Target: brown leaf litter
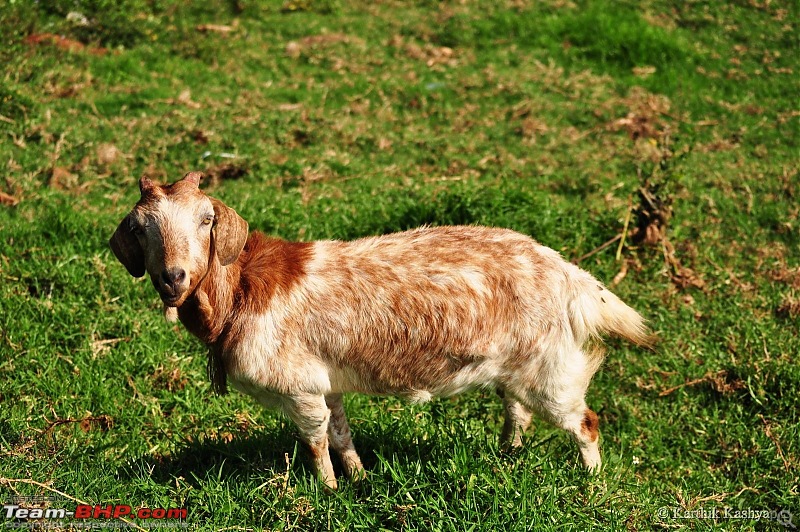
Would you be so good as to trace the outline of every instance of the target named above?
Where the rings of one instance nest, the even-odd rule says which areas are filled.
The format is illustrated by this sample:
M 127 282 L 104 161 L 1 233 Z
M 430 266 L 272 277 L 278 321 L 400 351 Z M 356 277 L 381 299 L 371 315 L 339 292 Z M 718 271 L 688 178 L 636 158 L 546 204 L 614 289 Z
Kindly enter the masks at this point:
M 708 384 L 710 388 L 719 393 L 725 395 L 733 393 L 738 390 L 746 388 L 746 384 L 740 379 L 730 376 L 727 370 L 720 370 L 715 372 L 707 372 L 703 377 L 689 380 L 679 385 L 668 388 L 658 393 L 659 397 L 664 397 L 682 388 L 694 386 L 701 384 Z
M 173 392 L 184 389 L 188 383 L 188 379 L 182 375 L 180 368 L 175 368 L 171 370 L 167 370 L 163 366 L 159 366 L 151 376 L 155 386 L 158 388 L 167 390 Z
M 671 104 L 670 100 L 665 96 L 650 93 L 635 86 L 621 103 L 625 104 L 629 110 L 625 117 L 617 119 L 609 124 L 609 128 L 613 131 L 626 131 L 633 141 L 642 138 L 661 139 L 669 125 L 664 117 L 669 115 Z
M 366 41 L 358 37 L 352 36 L 342 33 L 322 33 L 324 34 L 313 35 L 304 37 L 296 41 L 289 41 L 286 45 L 284 51 L 286 55 L 292 58 L 297 58 L 304 52 L 310 50 L 324 48 L 341 43 L 363 47 Z
M 214 24 L 201 24 L 196 26 L 196 30 L 203 33 L 218 33 L 224 35 L 226 35 L 238 29 L 239 24 L 239 20 L 235 19 L 230 25 Z
M 223 163 L 218 165 L 213 166 L 206 169 L 204 177 L 208 179 L 209 186 L 213 187 L 218 185 L 224 180 L 233 180 L 241 178 L 245 176 L 250 172 L 247 166 L 241 163 Z
M 113 428 L 114 420 L 111 416 L 104 414 L 98 416 L 94 416 L 89 413 L 81 419 L 69 418 L 59 418 L 49 422 L 42 432 L 42 435 L 50 433 L 54 429 L 59 426 L 69 424 L 77 424 L 83 432 L 89 432 L 94 428 L 98 428 L 103 431 L 107 431 Z
M 99 165 L 104 166 L 109 166 L 116 162 L 119 158 L 123 156 L 122 152 L 114 145 L 110 143 L 101 143 L 96 150 L 96 158 Z
M 409 58 L 425 62 L 428 67 L 433 67 L 438 65 L 451 66 L 456 66 L 458 63 L 457 55 L 454 49 L 444 46 L 436 46 L 430 43 L 426 43 L 422 46 L 412 41 L 408 41 L 399 35 L 395 35 L 388 40 L 388 45 L 392 47 L 400 50 Z
M 776 313 L 779 317 L 792 319 L 800 317 L 800 301 L 791 295 L 789 295 L 784 297 L 780 305 L 776 309 Z
M 634 242 L 652 246 L 662 243 L 666 237 L 667 226 L 672 216 L 672 199 L 669 195 L 663 194 L 659 185 L 647 181 L 638 189 L 639 202 L 632 210 L 636 220 L 636 227 L 631 231 L 631 236 Z
M 4 192 L 0 191 L 0 205 L 9 206 L 15 206 L 21 201 L 16 197 L 11 195 Z
M 54 166 L 51 171 L 48 183 L 51 188 L 62 191 L 73 190 L 78 186 L 78 177 L 67 169 L 67 168 L 59 166 Z
M 30 45 L 52 45 L 62 50 L 73 53 L 88 51 L 89 54 L 101 56 L 108 53 L 108 49 L 101 47 L 90 47 L 79 41 L 51 33 L 30 34 L 25 38 L 25 42 Z

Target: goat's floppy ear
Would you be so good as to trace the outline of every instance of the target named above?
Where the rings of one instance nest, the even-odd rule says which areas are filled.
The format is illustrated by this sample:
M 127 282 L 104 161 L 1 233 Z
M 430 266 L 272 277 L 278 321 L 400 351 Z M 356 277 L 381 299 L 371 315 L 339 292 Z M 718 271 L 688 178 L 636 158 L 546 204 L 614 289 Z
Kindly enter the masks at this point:
M 244 247 L 247 240 L 249 228 L 248 223 L 236 213 L 236 211 L 228 207 L 218 200 L 210 198 L 212 202 L 215 213 L 215 221 L 213 229 L 213 236 L 216 253 L 220 261 L 224 265 L 228 265 L 235 262 Z
M 138 241 L 131 230 L 131 225 L 130 214 L 122 220 L 109 242 L 111 248 L 115 256 L 125 267 L 130 274 L 135 277 L 142 277 L 145 273 L 145 267 L 143 251 Z

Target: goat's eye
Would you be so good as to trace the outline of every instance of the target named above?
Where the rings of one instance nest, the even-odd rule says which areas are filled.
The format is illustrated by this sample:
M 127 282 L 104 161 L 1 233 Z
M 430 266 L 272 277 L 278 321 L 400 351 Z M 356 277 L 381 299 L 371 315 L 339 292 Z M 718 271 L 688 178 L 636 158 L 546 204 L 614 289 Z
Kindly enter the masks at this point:
M 203 225 L 207 225 L 211 224 L 214 220 L 214 216 L 212 215 L 208 215 L 203 218 L 202 223 Z

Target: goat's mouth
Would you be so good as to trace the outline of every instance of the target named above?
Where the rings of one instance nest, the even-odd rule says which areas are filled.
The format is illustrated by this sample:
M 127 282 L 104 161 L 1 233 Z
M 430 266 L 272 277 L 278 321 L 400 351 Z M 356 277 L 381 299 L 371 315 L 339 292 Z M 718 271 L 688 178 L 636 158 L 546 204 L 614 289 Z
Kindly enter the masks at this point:
M 179 287 L 174 287 L 162 284 L 154 281 L 153 283 L 159 296 L 164 304 L 168 306 L 172 306 L 176 307 L 183 303 L 187 297 L 189 290 Z
M 159 289 L 158 292 L 161 299 L 164 304 L 168 306 L 178 307 L 185 301 L 188 296 L 188 290 L 180 290 L 176 293 L 174 293 L 169 289 Z
M 182 300 L 182 295 L 175 296 L 162 293 L 160 295 L 163 303 L 169 306 L 178 306 L 178 303 Z

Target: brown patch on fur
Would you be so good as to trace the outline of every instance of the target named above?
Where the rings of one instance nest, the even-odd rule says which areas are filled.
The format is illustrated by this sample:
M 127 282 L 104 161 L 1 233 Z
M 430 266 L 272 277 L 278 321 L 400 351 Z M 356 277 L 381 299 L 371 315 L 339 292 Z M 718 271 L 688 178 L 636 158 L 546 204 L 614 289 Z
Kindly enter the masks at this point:
M 223 395 L 227 390 L 227 361 L 224 355 L 235 340 L 241 338 L 244 329 L 243 317 L 265 313 L 277 293 L 287 294 L 305 275 L 307 262 L 311 259 L 311 243 L 289 242 L 280 239 L 268 237 L 258 232 L 252 232 L 242 252 L 234 263 L 227 267 L 222 267 L 217 260 L 212 260 L 204 279 L 178 310 L 180 320 L 189 331 L 209 346 L 208 373 L 215 391 Z
M 595 442 L 599 437 L 599 420 L 597 415 L 594 411 L 587 409 L 581 424 L 581 431 L 591 442 Z
M 235 263 L 241 270 L 240 282 L 234 298 L 243 309 L 252 314 L 262 314 L 269 306 L 271 300 L 277 291 L 285 295 L 304 277 L 308 260 L 311 258 L 311 243 L 303 242 L 290 242 L 275 238 L 270 238 L 259 232 L 252 232 L 243 251 Z

